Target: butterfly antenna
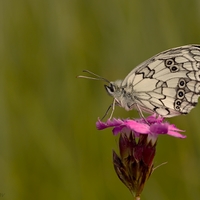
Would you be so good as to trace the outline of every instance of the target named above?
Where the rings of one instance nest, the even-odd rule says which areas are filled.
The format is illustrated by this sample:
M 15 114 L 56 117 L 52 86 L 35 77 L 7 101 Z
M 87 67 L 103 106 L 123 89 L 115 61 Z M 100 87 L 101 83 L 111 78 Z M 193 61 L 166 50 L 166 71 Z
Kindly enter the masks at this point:
M 95 80 L 102 80 L 110 84 L 110 83 L 111 82 L 106 79 L 88 70 L 83 70 L 83 72 L 85 72 L 94 76 L 96 77 L 81 76 L 83 75 L 77 76 L 79 78 L 83 78 Z

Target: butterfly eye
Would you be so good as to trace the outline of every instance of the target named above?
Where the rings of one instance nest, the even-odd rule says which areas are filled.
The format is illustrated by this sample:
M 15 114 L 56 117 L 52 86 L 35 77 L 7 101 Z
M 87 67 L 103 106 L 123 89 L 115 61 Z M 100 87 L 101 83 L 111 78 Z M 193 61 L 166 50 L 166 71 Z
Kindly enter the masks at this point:
M 110 86 L 104 85 L 104 86 L 106 90 L 108 93 L 108 94 L 112 95 L 111 94 L 115 92 L 115 86 L 112 84 L 108 85 Z
M 115 91 L 115 89 L 114 85 L 111 84 L 109 87 L 110 91 L 113 92 Z

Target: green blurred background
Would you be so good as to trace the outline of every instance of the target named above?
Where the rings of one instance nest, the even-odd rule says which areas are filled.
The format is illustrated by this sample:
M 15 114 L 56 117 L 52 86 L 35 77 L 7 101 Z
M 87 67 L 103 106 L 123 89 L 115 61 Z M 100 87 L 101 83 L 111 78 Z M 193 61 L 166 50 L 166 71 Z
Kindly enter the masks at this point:
M 79 79 L 75 76 L 82 74 L 82 69 L 88 69 L 110 80 L 122 79 L 138 64 L 157 53 L 172 47 L 193 43 L 200 43 L 200 0 L 152 0 L 148 1 L 138 0 L 46 0 L 0 0 L 0 148 L 0 200 L 25 200 L 46 199 L 89 200 L 132 199 L 131 195 L 128 190 L 118 179 L 112 165 L 112 149 L 117 150 L 117 137 L 112 136 L 111 130 L 97 131 L 95 125 L 97 117 L 102 117 L 112 100 L 106 93 L 101 82 Z M 142 194 L 142 200 L 156 199 L 163 200 L 192 199 L 197 200 L 200 196 L 200 104 L 189 115 L 177 117 L 169 120 L 181 129 L 186 130 L 187 139 L 182 140 L 166 136 L 161 136 L 158 142 L 155 166 L 167 161 L 169 163 L 157 169 L 148 181 Z M 139 117 L 136 111 L 127 112 L 117 107 L 114 117 Z

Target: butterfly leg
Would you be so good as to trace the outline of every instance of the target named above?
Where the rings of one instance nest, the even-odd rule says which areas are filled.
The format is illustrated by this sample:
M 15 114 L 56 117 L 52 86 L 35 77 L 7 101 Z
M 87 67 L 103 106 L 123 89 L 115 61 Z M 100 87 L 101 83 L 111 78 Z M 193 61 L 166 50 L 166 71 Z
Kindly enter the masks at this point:
M 106 117 L 109 111 L 112 106 L 112 103 L 108 108 L 105 113 L 101 119 L 102 120 Z
M 112 109 L 111 114 L 109 118 L 109 121 L 112 117 L 115 109 L 115 101 L 117 100 L 114 99 L 112 104 L 110 105 L 112 105 Z
M 136 106 L 139 114 L 141 118 L 143 118 L 146 123 L 149 124 L 145 117 L 144 116 L 142 112 L 142 111 L 137 103 L 136 102 Z
M 111 116 L 110 114 L 109 121 L 112 117 L 114 112 L 115 106 L 115 98 L 113 102 L 110 106 L 109 106 L 104 115 L 101 119 L 102 120 L 106 117 L 108 113 L 112 106 Z

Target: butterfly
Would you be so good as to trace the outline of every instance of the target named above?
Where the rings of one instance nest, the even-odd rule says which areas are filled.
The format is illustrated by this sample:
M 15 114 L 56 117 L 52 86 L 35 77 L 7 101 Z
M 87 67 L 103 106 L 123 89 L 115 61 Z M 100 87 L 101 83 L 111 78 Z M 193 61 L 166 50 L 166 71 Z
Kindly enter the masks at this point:
M 193 44 L 170 49 L 162 52 L 148 59 L 136 67 L 126 76 L 124 80 L 119 80 L 111 82 L 87 70 L 83 70 L 93 75 L 97 78 L 78 76 L 82 78 L 88 78 L 98 80 L 104 80 L 110 84 L 104 86 L 108 94 L 113 97 L 113 105 L 112 103 L 113 110 L 110 118 L 111 118 L 116 104 L 128 111 L 133 109 L 137 109 L 141 115 L 143 112 L 152 114 L 155 113 L 160 116 L 167 118 L 189 113 L 197 104 L 200 93 L 200 45 Z

